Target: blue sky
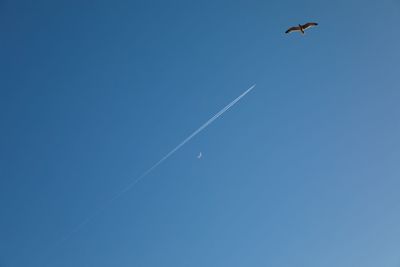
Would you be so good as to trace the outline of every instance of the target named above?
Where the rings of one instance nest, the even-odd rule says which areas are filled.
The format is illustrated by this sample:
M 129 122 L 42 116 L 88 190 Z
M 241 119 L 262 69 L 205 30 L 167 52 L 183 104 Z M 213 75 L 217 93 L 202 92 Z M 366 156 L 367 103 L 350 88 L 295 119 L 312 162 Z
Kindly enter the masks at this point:
M 2 1 L 0 5 L 0 267 L 78 266 L 147 266 L 219 266 L 396 267 L 400 266 L 400 193 L 400 147 L 399 100 L 400 39 L 398 32 L 400 2 L 395 0 L 369 1 L 344 0 L 332 1 L 157 1 Z M 78 224 L 179 143 L 214 114 L 254 83 L 258 86 L 231 110 L 200 134 L 133 189 L 114 202 L 65 242 L 59 244 Z M 320 26 L 307 32 L 305 36 L 283 34 L 287 27 L 312 20 L 319 22 Z M 204 154 L 200 161 L 196 158 L 200 151 Z

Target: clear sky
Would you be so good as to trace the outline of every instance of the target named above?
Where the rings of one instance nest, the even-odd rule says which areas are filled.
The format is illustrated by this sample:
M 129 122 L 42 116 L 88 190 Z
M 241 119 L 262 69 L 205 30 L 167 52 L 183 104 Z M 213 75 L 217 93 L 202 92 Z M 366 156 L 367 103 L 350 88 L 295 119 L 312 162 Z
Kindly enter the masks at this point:
M 55 1 L 1 0 L 0 8 L 0 267 L 84 267 L 181 266 L 322 267 L 400 267 L 400 86 L 400 37 L 399 33 L 400 1 L 394 0 L 289 1 L 285 0 L 141 1 Z M 258 86 L 228 112 L 160 166 L 133 189 L 114 202 L 65 242 L 58 243 L 90 214 L 163 156 L 214 114 L 254 83 Z M 308 31 L 305 36 L 283 34 L 287 27 L 309 21 L 320 22 L 319 26 Z

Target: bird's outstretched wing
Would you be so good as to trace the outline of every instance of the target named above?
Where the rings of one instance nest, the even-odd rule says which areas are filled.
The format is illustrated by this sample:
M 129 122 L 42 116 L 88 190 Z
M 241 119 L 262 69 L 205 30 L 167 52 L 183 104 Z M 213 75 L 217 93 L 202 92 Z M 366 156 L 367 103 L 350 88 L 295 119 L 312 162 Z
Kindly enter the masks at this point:
M 317 26 L 319 24 L 314 22 L 310 22 L 308 23 L 307 23 L 303 25 L 302 24 L 303 29 L 307 29 L 311 27 Z
M 296 27 L 292 27 L 288 29 L 285 33 L 287 34 L 295 31 L 300 31 L 300 27 L 298 26 L 294 26 Z

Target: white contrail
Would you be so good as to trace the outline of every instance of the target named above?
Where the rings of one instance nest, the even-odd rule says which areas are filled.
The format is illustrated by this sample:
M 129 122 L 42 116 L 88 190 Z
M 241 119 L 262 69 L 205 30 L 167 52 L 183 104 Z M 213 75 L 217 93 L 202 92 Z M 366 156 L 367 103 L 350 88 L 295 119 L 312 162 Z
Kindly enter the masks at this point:
M 115 195 L 111 201 L 113 201 L 118 198 L 133 187 L 141 180 L 171 156 L 193 138 L 208 126 L 219 117 L 234 105 L 242 98 L 252 90 L 256 85 L 255 84 L 252 86 L 225 107 L 206 122 L 190 135 L 179 144 L 156 163 L 146 171 L 133 181 L 125 188 L 122 191 Z
M 152 166 L 130 183 L 126 187 L 116 194 L 113 197 L 84 220 L 74 229 L 66 236 L 57 243 L 62 244 L 71 237 L 74 233 L 79 232 L 79 230 L 89 222 L 99 213 L 103 210 L 114 201 L 120 197 L 135 186 L 139 182 L 166 160 L 181 148 L 188 142 L 208 126 L 224 113 L 228 110 L 253 89 L 257 85 L 255 84 L 249 88 L 217 113 L 196 130 L 168 153 Z

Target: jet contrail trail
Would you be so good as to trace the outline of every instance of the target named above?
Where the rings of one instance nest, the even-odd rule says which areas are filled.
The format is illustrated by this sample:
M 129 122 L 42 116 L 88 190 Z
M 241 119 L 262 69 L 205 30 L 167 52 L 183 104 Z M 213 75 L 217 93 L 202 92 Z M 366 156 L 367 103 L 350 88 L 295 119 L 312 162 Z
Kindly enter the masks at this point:
M 139 182 L 158 167 L 161 164 L 170 157 L 181 148 L 188 142 L 207 127 L 219 117 L 228 110 L 234 105 L 242 98 L 250 92 L 257 85 L 255 84 L 249 88 L 217 113 L 211 118 L 202 125 L 190 135 L 168 153 L 152 166 L 130 183 L 123 189 L 117 193 L 104 204 L 84 220 L 67 235 L 57 243 L 60 245 L 69 239 L 74 233 L 78 232 L 98 214 L 102 211 L 109 205 L 113 202 L 131 189 Z
M 228 110 L 253 89 L 256 85 L 255 83 L 254 85 L 249 88 L 243 93 L 217 113 L 190 135 L 179 144 L 156 163 L 131 183 L 111 200 L 109 201 L 113 201 L 118 198 L 133 187 L 141 180 L 155 169 L 166 160 L 182 147 L 193 138 L 208 126 L 219 117 Z

